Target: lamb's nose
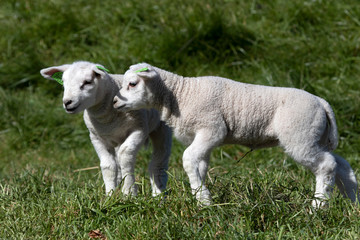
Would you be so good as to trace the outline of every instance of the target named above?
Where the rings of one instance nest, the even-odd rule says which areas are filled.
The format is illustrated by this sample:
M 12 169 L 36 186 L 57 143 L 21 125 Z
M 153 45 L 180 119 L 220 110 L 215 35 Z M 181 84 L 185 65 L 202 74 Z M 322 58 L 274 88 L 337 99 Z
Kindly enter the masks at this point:
M 114 97 L 113 102 L 114 106 L 118 101 L 117 97 Z
M 72 103 L 72 100 L 66 99 L 64 100 L 63 101 L 65 107 L 66 107 Z

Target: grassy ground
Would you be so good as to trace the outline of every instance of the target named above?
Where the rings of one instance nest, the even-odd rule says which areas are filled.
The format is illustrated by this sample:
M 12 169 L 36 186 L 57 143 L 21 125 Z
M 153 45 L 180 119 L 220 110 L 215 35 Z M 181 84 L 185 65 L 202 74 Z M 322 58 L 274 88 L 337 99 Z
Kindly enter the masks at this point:
M 248 149 L 240 146 L 224 146 L 213 151 L 207 185 L 213 194 L 214 205 L 201 208 L 191 195 L 188 180 L 182 168 L 181 157 L 184 147 L 174 141 L 170 163 L 167 201 L 151 197 L 149 180 L 146 172 L 150 151 L 145 149 L 139 154 L 136 171 L 140 194 L 135 198 L 126 198 L 119 193 L 105 198 L 100 169 L 81 171 L 76 170 L 100 165 L 89 140 L 81 115 L 66 115 L 61 106 L 62 89 L 58 84 L 41 78 L 39 70 L 45 67 L 81 60 L 99 62 L 115 73 L 122 73 L 132 64 L 144 61 L 185 76 L 218 75 L 249 83 L 300 88 L 327 99 L 333 107 L 337 118 L 340 137 L 340 143 L 336 152 L 349 160 L 359 179 L 360 119 L 360 4 L 351 0 L 334 1 L 311 0 L 240 1 L 230 0 L 194 1 L 148 1 L 132 0 L 116 3 L 112 1 L 28 0 L 2 0 L 0 8 L 0 140 L 0 239 L 84 239 L 97 237 L 111 239 L 358 239 L 360 232 L 360 211 L 347 200 L 343 199 L 336 190 L 328 208 L 309 215 L 315 180 L 310 172 L 297 165 L 278 148 L 255 151 L 237 162 Z

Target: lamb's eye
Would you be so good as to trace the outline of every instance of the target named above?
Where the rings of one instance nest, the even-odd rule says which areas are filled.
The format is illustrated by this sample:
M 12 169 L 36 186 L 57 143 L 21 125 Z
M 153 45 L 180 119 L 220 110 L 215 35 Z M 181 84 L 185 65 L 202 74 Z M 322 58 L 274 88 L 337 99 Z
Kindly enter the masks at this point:
M 81 90 L 84 89 L 85 86 L 88 85 L 92 84 L 92 81 L 85 80 L 87 81 L 84 81 L 82 85 L 80 87 Z
M 135 87 L 137 84 L 137 82 L 130 82 L 129 85 L 129 87 Z

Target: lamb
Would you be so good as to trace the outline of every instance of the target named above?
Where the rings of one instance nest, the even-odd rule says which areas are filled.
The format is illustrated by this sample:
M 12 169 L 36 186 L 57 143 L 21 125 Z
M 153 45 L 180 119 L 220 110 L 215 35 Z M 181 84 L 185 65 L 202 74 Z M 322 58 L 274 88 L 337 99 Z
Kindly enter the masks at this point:
M 133 65 L 126 71 L 121 89 L 114 99 L 114 108 L 124 112 L 131 110 L 145 108 L 155 108 L 160 112 L 161 120 L 165 121 L 173 130 L 175 137 L 188 146 L 183 154 L 183 166 L 189 178 L 192 192 L 201 203 L 205 205 L 211 204 L 211 194 L 204 184 L 208 167 L 210 154 L 213 148 L 223 144 L 240 144 L 253 149 L 276 146 L 280 146 L 296 161 L 312 171 L 316 178 L 315 198 L 312 203 L 315 209 L 324 206 L 331 193 L 335 183 L 338 187 L 341 193 L 353 201 L 357 201 L 357 182 L 354 172 L 347 161 L 341 157 L 331 152 L 337 147 L 338 142 L 337 127 L 333 111 L 329 104 L 321 98 L 299 89 L 255 85 L 242 83 L 227 79 L 213 76 L 189 78 L 180 76 L 145 63 Z
M 150 179 L 153 196 L 159 195 L 166 188 L 168 163 L 171 149 L 171 141 L 172 134 L 170 128 L 166 126 L 164 122 L 160 121 L 159 113 L 155 109 L 130 111 L 125 113 L 116 111 L 112 106 L 114 96 L 118 92 L 123 79 L 123 75 L 118 75 L 108 74 L 105 68 L 101 65 L 83 61 L 79 61 L 72 64 L 68 64 L 46 68 L 41 70 L 42 76 L 48 79 L 53 79 L 56 73 L 63 73 L 62 77 L 64 88 L 63 105 L 67 113 L 73 114 L 84 111 L 84 120 L 90 134 L 90 138 L 100 160 L 100 165 L 105 186 L 106 193 L 110 195 L 115 189 L 119 185 L 123 182 L 122 193 L 126 195 L 137 195 L 137 188 L 135 184 L 134 167 L 137 153 L 143 144 L 146 143 L 148 138 L 152 139 L 153 150 L 152 159 L 149 165 Z

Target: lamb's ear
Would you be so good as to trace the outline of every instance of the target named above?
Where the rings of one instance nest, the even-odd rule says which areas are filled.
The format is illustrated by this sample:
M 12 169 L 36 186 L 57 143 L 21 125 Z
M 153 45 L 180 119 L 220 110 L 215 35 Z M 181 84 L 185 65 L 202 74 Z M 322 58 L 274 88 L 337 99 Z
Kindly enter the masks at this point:
M 101 76 L 105 75 L 105 73 L 109 73 L 109 70 L 104 67 L 100 65 L 96 65 L 98 66 L 94 66 L 93 69 L 93 70 L 96 75 L 100 75 Z
M 157 76 L 158 74 L 152 66 L 149 65 L 145 67 L 137 70 L 135 72 L 138 76 L 143 78 L 146 79 L 151 79 Z
M 53 75 L 58 72 L 62 72 L 61 73 L 67 70 L 70 66 L 70 64 L 63 64 L 65 65 L 51 67 L 43 69 L 40 72 L 43 77 L 47 79 L 54 80 Z

